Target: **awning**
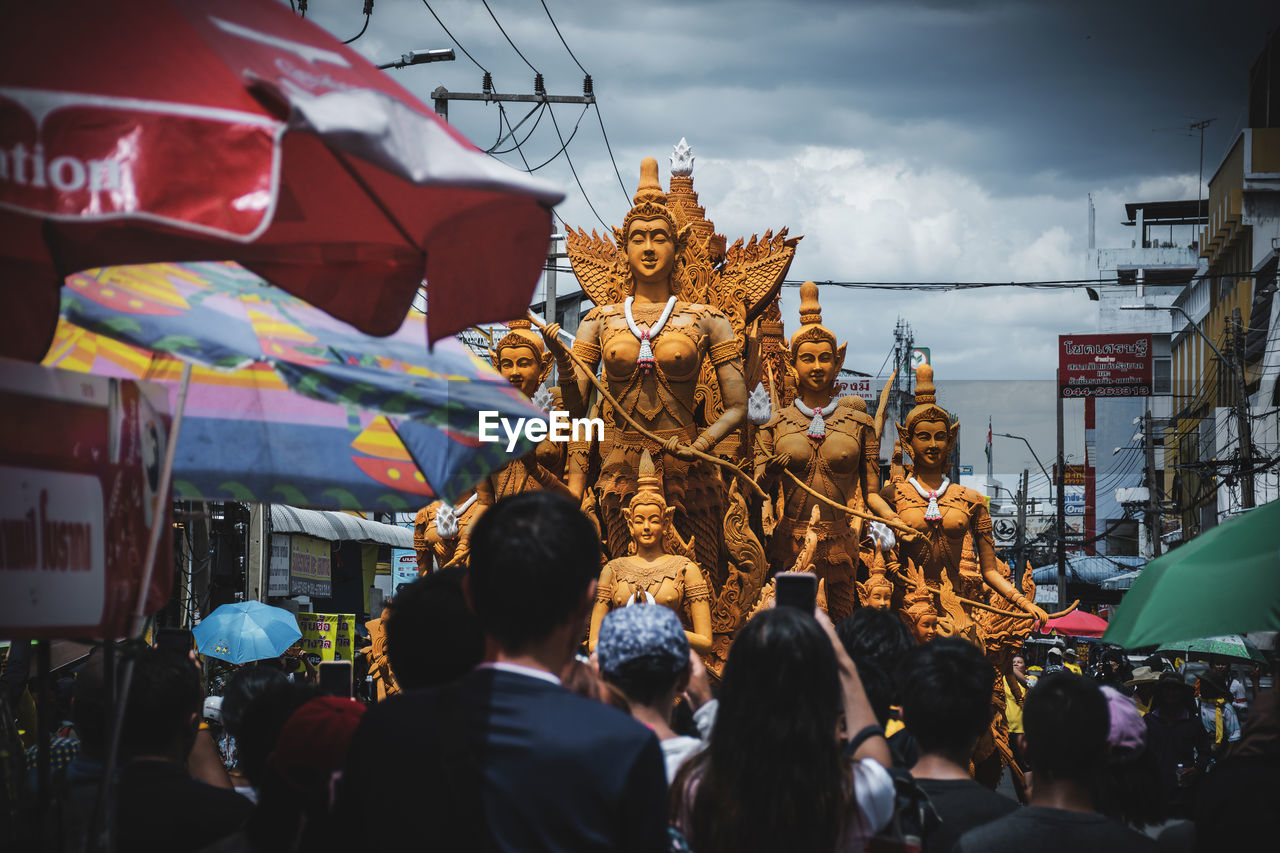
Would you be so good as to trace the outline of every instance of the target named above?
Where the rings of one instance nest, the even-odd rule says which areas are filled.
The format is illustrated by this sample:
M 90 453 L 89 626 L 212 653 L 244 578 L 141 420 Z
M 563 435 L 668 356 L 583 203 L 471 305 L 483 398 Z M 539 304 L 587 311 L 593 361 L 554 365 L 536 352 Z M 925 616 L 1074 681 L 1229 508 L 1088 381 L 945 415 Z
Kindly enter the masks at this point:
M 1066 556 L 1067 582 L 1071 584 L 1082 584 L 1099 585 L 1104 581 L 1115 576 L 1141 569 L 1148 562 L 1147 558 L 1128 556 L 1109 556 L 1075 554 Z M 1057 564 L 1053 563 L 1033 568 L 1033 579 L 1037 585 L 1057 585 Z
M 405 527 L 372 521 L 342 512 L 308 510 L 285 505 L 272 504 L 271 509 L 271 525 L 274 533 L 300 533 L 330 541 L 349 541 L 372 542 L 408 549 L 413 548 L 413 535 L 411 530 Z

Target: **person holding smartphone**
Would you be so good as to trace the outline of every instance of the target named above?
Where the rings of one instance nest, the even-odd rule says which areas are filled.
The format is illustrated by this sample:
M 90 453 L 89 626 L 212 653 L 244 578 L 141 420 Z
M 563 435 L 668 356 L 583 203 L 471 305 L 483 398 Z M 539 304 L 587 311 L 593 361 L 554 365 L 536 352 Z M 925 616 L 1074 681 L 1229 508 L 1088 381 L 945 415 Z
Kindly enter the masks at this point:
M 779 606 L 758 614 L 739 632 L 724 670 L 717 716 L 708 747 L 685 762 L 673 785 L 673 823 L 698 853 L 759 849 L 862 850 L 866 841 L 887 824 L 893 814 L 895 794 L 889 750 L 854 665 L 841 644 L 829 619 L 809 601 L 809 610 L 787 605 L 793 595 L 779 587 Z

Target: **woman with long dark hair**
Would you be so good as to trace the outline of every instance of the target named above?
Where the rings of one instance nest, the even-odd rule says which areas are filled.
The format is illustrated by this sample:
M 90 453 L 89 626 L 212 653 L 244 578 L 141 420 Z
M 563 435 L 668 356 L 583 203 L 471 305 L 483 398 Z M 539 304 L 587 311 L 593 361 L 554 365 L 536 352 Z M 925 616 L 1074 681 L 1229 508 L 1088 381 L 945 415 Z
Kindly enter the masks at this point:
M 894 797 L 889 752 L 855 668 L 825 616 L 782 607 L 763 612 L 751 620 L 737 636 L 724 670 L 715 725 L 708 748 L 686 761 L 672 787 L 674 823 L 697 853 L 760 851 L 862 851 L 865 841 L 891 819 Z

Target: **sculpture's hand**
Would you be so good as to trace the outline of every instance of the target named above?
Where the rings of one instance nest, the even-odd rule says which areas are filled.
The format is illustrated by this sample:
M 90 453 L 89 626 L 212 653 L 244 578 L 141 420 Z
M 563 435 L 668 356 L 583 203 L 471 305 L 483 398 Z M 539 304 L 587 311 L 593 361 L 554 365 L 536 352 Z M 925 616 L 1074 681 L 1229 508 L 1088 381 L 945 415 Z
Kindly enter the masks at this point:
M 552 322 L 539 329 L 548 349 L 554 356 L 563 357 L 567 355 L 567 349 L 559 337 L 561 329 L 560 324 Z
M 696 458 L 690 446 L 682 444 L 676 436 L 673 436 L 664 442 L 663 447 L 664 452 L 686 461 L 692 460 Z
M 791 454 L 786 452 L 783 452 L 772 455 L 765 463 L 765 473 L 770 476 L 775 476 L 779 474 L 789 466 L 791 459 Z
M 1049 614 L 1044 610 L 1028 600 L 1023 606 L 1025 610 L 1034 615 L 1036 619 L 1042 623 L 1047 623 L 1049 620 Z

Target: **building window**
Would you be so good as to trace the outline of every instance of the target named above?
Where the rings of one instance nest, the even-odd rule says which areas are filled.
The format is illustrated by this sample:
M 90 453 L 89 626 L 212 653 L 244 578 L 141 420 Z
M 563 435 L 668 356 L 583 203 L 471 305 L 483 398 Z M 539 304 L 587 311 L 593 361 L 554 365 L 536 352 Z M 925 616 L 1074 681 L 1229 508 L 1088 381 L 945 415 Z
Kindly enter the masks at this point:
M 1168 395 L 1172 393 L 1172 361 L 1170 357 L 1156 357 L 1153 361 L 1153 395 Z

